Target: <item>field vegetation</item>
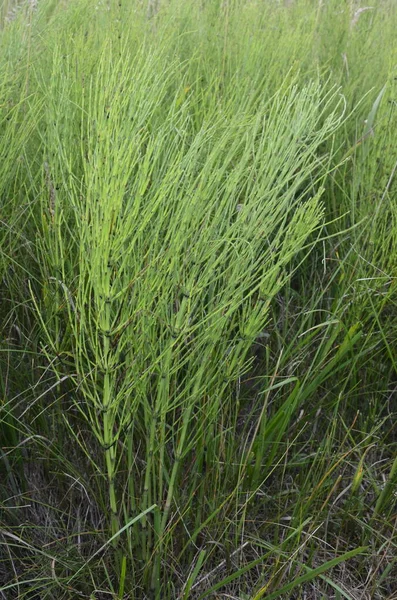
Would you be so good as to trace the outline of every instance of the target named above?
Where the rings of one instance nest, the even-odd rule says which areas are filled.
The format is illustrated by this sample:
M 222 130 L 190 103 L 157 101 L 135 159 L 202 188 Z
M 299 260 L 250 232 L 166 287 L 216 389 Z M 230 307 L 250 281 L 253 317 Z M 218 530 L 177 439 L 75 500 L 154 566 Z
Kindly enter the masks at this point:
M 3 0 L 0 22 L 0 598 L 35 600 L 201 600 L 205 598 L 247 600 L 380 600 L 397 598 L 397 142 L 397 3 L 393 0 L 374 0 L 369 7 L 352 0 Z

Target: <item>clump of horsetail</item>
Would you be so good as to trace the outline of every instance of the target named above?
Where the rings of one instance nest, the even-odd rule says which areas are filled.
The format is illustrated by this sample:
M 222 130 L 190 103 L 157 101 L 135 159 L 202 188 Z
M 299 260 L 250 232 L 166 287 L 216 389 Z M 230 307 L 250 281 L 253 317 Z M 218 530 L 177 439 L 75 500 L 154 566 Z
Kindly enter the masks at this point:
M 97 441 L 103 457 L 103 476 L 106 481 L 112 540 L 134 515 L 145 512 L 143 519 L 127 530 L 126 553 L 143 561 L 147 583 L 159 596 L 162 583 L 161 555 L 175 516 L 172 511 L 183 503 L 185 516 L 210 472 L 221 489 L 222 472 L 228 468 L 238 478 L 241 467 L 223 466 L 226 440 L 232 431 L 237 445 L 238 413 L 231 388 L 246 369 L 250 347 L 267 323 L 269 304 L 287 280 L 287 267 L 322 221 L 321 182 L 327 159 L 318 157 L 318 146 L 332 134 L 341 119 L 341 106 L 335 92 L 325 93 L 317 82 L 300 89 L 290 80 L 270 99 L 259 103 L 254 112 L 243 103 L 239 111 L 214 104 L 199 127 L 192 118 L 189 99 L 182 96 L 176 80 L 179 64 L 168 64 L 164 53 L 139 53 L 132 61 L 125 52 L 121 59 L 109 42 L 89 75 L 80 67 L 76 78 L 73 62 L 54 51 L 52 68 L 62 102 L 54 103 L 54 89 L 50 91 L 45 118 L 49 124 L 63 122 L 62 128 L 53 127 L 45 145 L 46 156 L 42 177 L 42 235 L 37 244 L 42 248 L 42 286 L 53 290 L 41 321 L 47 334 L 48 359 L 65 354 L 71 362 L 75 387 L 73 402 Z M 194 459 L 187 489 L 182 475 Z M 210 516 L 200 507 L 200 521 Z M 90 454 L 81 436 L 77 441 Z M 146 513 L 155 504 L 153 515 Z

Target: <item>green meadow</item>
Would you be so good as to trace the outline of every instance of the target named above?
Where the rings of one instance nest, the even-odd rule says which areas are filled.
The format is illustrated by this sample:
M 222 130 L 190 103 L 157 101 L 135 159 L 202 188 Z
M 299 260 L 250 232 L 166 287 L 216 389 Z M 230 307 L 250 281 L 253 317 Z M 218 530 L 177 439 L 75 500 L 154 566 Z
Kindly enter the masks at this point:
M 0 14 L 0 599 L 53 600 L 391 600 L 397 598 L 397 5 L 396 0 L 374 0 L 370 6 L 354 0 L 2 0 Z

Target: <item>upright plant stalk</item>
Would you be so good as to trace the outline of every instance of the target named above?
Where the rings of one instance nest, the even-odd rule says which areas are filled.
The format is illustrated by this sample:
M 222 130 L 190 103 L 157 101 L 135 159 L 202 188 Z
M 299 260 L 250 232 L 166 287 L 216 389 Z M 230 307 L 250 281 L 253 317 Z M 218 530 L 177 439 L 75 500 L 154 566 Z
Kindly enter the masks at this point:
M 117 504 L 115 487 L 116 463 L 116 450 L 117 446 L 114 437 L 114 412 L 112 407 L 113 397 L 113 380 L 111 372 L 111 362 L 110 333 L 112 325 L 111 320 L 111 303 L 112 293 L 110 280 L 111 274 L 111 269 L 107 265 L 104 289 L 104 293 L 105 303 L 102 311 L 103 319 L 100 325 L 103 336 L 103 366 L 104 372 L 103 395 L 103 438 L 108 481 L 110 507 L 111 511 L 112 535 L 114 535 L 119 529 L 118 509 Z

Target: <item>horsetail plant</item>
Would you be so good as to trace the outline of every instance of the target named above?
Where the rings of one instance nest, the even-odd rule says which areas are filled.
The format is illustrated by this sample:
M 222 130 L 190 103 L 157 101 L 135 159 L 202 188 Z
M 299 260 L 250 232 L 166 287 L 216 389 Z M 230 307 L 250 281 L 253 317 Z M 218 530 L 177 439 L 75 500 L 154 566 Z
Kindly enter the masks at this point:
M 380 425 L 370 423 L 380 404 L 368 411 L 371 434 L 356 442 L 358 413 L 351 418 L 350 400 L 361 406 L 367 383 L 378 392 L 377 368 L 383 368 L 385 387 L 395 366 L 392 342 L 394 318 L 388 308 L 393 297 L 395 226 L 393 196 L 396 159 L 389 150 L 395 115 L 391 84 L 384 88 L 386 66 L 372 56 L 373 33 L 365 43 L 363 31 L 370 17 L 383 33 L 379 10 L 365 12 L 353 28 L 350 24 L 351 3 L 289 3 L 159 1 L 148 13 L 142 2 L 74 0 L 63 3 L 42 0 L 27 13 L 21 5 L 14 20 L 3 24 L 0 96 L 2 214 L 0 284 L 5 301 L 2 346 L 2 462 L 6 465 L 5 512 L 13 529 L 43 508 L 46 519 L 41 538 L 53 548 L 41 552 L 35 528 L 3 533 L 10 556 L 0 563 L 19 566 L 2 590 L 22 598 L 33 593 L 47 597 L 108 594 L 116 598 L 203 598 L 253 572 L 250 594 L 275 596 L 324 576 L 325 569 L 362 553 L 370 524 L 353 550 L 350 543 L 317 566 L 318 527 L 328 541 L 344 496 L 340 482 L 353 480 L 354 501 L 366 483 L 361 471 L 377 473 L 371 462 Z M 34 494 L 29 508 L 17 478 L 36 489 L 26 472 L 38 453 L 46 478 L 54 477 L 57 491 L 44 508 Z M 391 511 L 396 467 L 388 456 L 385 488 L 373 478 L 373 519 L 386 522 Z M 39 558 L 33 590 L 19 575 L 26 551 Z M 372 111 L 365 97 L 353 116 L 345 119 L 346 110 L 365 95 L 369 81 L 376 89 Z M 352 39 L 361 40 L 360 51 L 371 68 L 363 69 Z M 352 463 L 356 455 L 365 458 L 355 477 Z M 361 106 L 367 106 L 367 123 L 354 123 L 361 118 Z M 290 582 L 283 581 L 295 566 L 299 571 Z M 45 512 L 52 503 L 56 516 L 50 519 Z M 19 473 L 13 474 L 18 449 Z M 18 498 L 17 513 L 9 499 Z
M 318 156 L 318 148 L 334 131 L 343 115 L 336 91 L 325 93 L 317 82 L 301 89 L 287 82 L 273 98 L 260 104 L 255 112 L 217 107 L 197 130 L 191 118 L 189 102 L 169 102 L 170 94 L 177 93 L 176 65 L 166 66 L 165 54 L 141 53 L 132 60 L 120 59 L 110 41 L 89 74 L 79 73 L 80 83 L 71 86 L 73 61 L 63 59 L 61 49 L 55 50 L 52 69 L 61 102 L 52 105 L 53 89 L 47 104 L 46 157 L 41 188 L 43 224 L 42 236 L 37 243 L 42 249 L 42 275 L 44 288 L 53 287 L 46 326 L 48 358 L 68 357 L 76 387 L 72 394 L 74 406 L 87 423 L 103 454 L 112 538 L 136 511 L 146 516 L 127 531 L 130 556 L 139 550 L 147 581 L 158 599 L 165 579 L 160 567 L 177 497 L 180 504 L 183 471 L 195 452 L 195 463 L 210 472 L 224 452 L 226 430 L 237 426 L 231 388 L 247 367 L 249 348 L 267 323 L 269 304 L 288 278 L 286 266 L 305 245 L 322 220 L 321 183 L 327 158 Z M 200 471 L 192 479 L 200 490 Z M 158 507 L 153 514 L 145 514 L 154 503 Z M 77 442 L 90 451 L 81 437 Z M 219 418 L 225 422 L 218 431 Z

